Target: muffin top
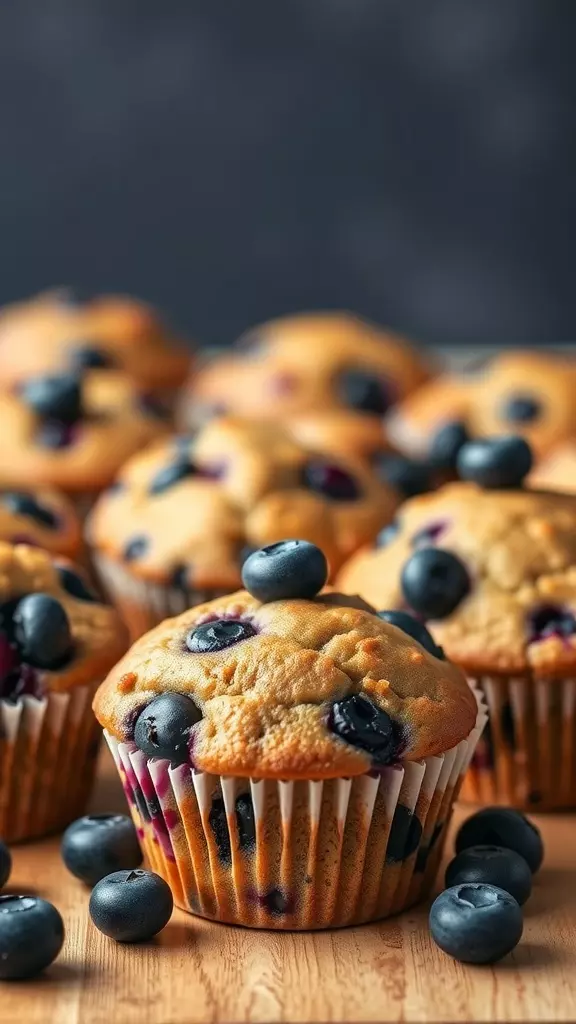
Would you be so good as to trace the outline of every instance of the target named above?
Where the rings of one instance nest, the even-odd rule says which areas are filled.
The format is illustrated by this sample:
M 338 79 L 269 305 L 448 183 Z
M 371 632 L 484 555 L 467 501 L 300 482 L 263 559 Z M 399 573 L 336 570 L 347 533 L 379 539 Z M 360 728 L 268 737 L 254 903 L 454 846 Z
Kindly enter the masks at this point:
M 389 521 L 400 499 L 361 459 L 325 457 L 303 447 L 280 426 L 228 417 L 210 421 L 195 437 L 175 436 L 130 459 L 119 474 L 115 487 L 99 499 L 88 523 L 90 541 L 99 552 L 128 565 L 131 572 L 142 578 L 202 589 L 233 590 L 239 586 L 243 549 L 297 535 L 322 546 L 334 572 L 352 552 L 373 539 L 383 525 Z
M 82 538 L 80 522 L 73 506 L 67 498 L 56 491 L 43 489 L 39 491 L 0 491 L 0 540 L 15 544 L 24 544 L 43 548 L 53 554 L 57 554 L 73 560 L 79 557 L 82 547 Z
M 405 503 L 392 527 L 382 533 L 383 547 L 363 550 L 351 559 L 338 576 L 337 585 L 344 591 L 359 595 L 377 607 L 417 610 L 425 619 L 434 637 L 450 658 L 473 675 L 534 672 L 539 677 L 567 676 L 576 670 L 576 499 L 567 496 L 527 490 L 487 490 L 472 482 L 456 482 Z
M 560 444 L 553 448 L 537 465 L 531 474 L 529 480 L 530 485 L 536 489 L 567 493 L 576 495 L 576 439 Z
M 263 604 L 244 590 L 189 610 L 176 618 L 167 621 L 140 639 L 110 674 L 97 693 L 94 706 L 98 721 L 120 741 L 134 741 L 146 753 L 189 764 L 205 772 L 245 777 L 287 779 L 352 776 L 405 759 L 414 760 L 444 752 L 469 735 L 476 721 L 476 700 L 458 669 L 442 658 L 433 656 L 407 634 L 379 618 L 362 603 L 330 592 L 313 599 L 285 599 Z
M 99 603 L 87 586 L 82 576 L 72 562 L 54 561 L 46 551 L 24 545 L 13 546 L 0 540 L 0 698 L 13 701 L 23 696 L 41 697 L 47 691 L 67 691 L 73 687 L 98 681 L 115 663 L 126 649 L 126 632 L 114 610 Z
M 328 454 L 358 456 L 369 461 L 379 454 L 390 450 L 381 418 L 359 414 L 351 410 L 343 409 L 334 409 L 323 412 L 312 411 L 288 417 L 283 422 L 289 432 L 305 447 Z
M 84 302 L 78 301 L 72 290 L 63 289 L 41 294 L 27 301 L 6 307 L 0 314 L 0 387 L 9 386 L 37 374 L 52 374 L 87 368 L 124 370 L 142 389 L 155 390 L 179 386 L 189 370 L 190 356 L 182 345 L 173 338 L 152 309 L 142 302 L 123 296 L 99 296 Z
M 307 313 L 278 319 L 255 328 L 239 339 L 235 352 L 217 358 L 197 373 L 191 382 L 187 400 L 192 416 L 203 419 L 215 413 L 229 412 L 259 418 L 273 418 L 305 412 L 347 409 L 366 416 L 381 416 L 393 404 L 412 391 L 429 376 L 422 359 L 404 339 L 347 313 Z
M 107 486 L 122 463 L 143 445 L 166 432 L 166 424 L 155 404 L 140 394 L 126 375 L 95 370 L 80 376 L 72 374 L 32 378 L 20 385 L 16 391 L 0 395 L 0 487 L 9 488 L 56 486 L 67 492 L 91 491 Z

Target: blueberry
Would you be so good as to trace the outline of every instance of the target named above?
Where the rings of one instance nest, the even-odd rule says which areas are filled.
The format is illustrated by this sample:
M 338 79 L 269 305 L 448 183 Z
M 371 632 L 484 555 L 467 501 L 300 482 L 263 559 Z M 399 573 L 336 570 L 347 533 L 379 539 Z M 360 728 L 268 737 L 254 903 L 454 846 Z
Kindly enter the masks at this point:
M 502 807 L 488 807 L 479 811 L 467 819 L 460 828 L 456 837 L 456 852 L 480 845 L 494 845 L 513 850 L 525 859 L 534 874 L 540 868 L 544 854 L 543 842 L 539 831 L 522 813 L 516 810 Z
M 143 535 L 139 535 L 129 540 L 124 549 L 123 554 L 124 560 L 128 562 L 134 561 L 141 557 L 147 550 L 149 546 L 149 542 L 147 537 Z
M 250 794 L 242 794 L 237 797 L 235 807 L 240 849 L 246 853 L 254 852 L 256 845 L 256 824 L 253 804 Z
M 565 638 L 576 634 L 576 618 L 570 610 L 562 606 L 554 604 L 547 604 L 539 606 L 530 613 L 527 624 L 528 638 L 528 643 L 536 643 L 552 637 Z
M 42 421 L 35 436 L 37 443 L 42 447 L 57 450 L 72 446 L 76 435 L 74 425 L 51 419 Z
M 100 880 L 94 888 L 90 897 L 89 910 L 93 922 L 100 931 L 119 942 L 136 942 L 149 940 L 167 925 L 173 911 L 173 899 L 169 886 L 160 876 L 152 872 L 138 869 L 117 871 Z
M 440 659 L 444 659 L 444 652 L 434 641 L 426 626 L 413 616 L 406 612 L 397 610 L 384 610 L 377 613 L 378 617 L 394 626 L 398 628 L 421 644 L 421 646 L 435 657 Z
M 419 847 L 422 835 L 422 826 L 417 816 L 404 805 L 398 804 L 394 813 L 386 850 L 386 862 L 391 863 L 402 862 L 410 857 Z
M 279 888 L 275 887 L 264 894 L 258 901 L 271 916 L 279 917 L 293 912 L 294 900 L 289 897 Z
M 208 622 L 194 628 L 188 633 L 185 641 L 187 649 L 192 653 L 215 653 L 243 640 L 256 635 L 256 631 L 250 623 L 236 620 L 223 619 Z
M 61 851 L 64 862 L 70 872 L 88 885 L 93 886 L 112 871 L 123 869 L 137 868 L 142 863 L 142 855 L 134 825 L 128 816 L 116 814 L 103 814 L 82 817 L 68 827 L 62 838 Z
M 381 530 L 377 536 L 375 543 L 376 548 L 382 548 L 387 546 L 397 537 L 400 532 L 400 523 L 396 520 L 394 520 Z
M 452 553 L 442 549 L 429 547 L 419 549 L 405 562 L 401 574 L 401 584 L 404 598 L 412 610 L 428 619 L 441 619 L 451 614 L 470 591 L 470 582 L 467 571 L 461 561 Z
M 71 351 L 70 360 L 70 366 L 75 371 L 81 372 L 91 369 L 109 369 L 114 367 L 114 361 L 110 353 L 88 342 L 89 343 L 76 343 Z
M 225 806 L 222 798 L 217 798 L 213 800 L 209 815 L 209 823 L 213 834 L 217 849 L 219 860 L 225 865 L 230 865 L 231 861 L 231 846 Z
M 53 529 L 58 525 L 58 517 L 50 510 L 39 503 L 33 495 L 19 492 L 7 492 L 2 495 L 1 500 L 6 507 L 15 514 L 28 517 L 43 526 Z
M 512 850 L 497 846 L 479 845 L 461 851 L 449 864 L 446 871 L 445 882 L 447 887 L 468 883 L 485 883 L 497 886 L 510 893 L 521 906 L 530 896 L 532 885 L 532 875 L 526 860 L 519 854 Z
M 12 864 L 12 858 L 7 846 L 0 840 L 0 888 L 1 890 L 8 880 L 11 872 Z
M 525 394 L 517 394 L 507 397 L 503 402 L 500 410 L 502 418 L 511 423 L 528 423 L 532 422 L 538 418 L 542 412 L 542 406 L 540 401 L 534 396 L 527 393 Z
M 470 438 L 465 424 L 460 421 L 451 421 L 443 425 L 433 437 L 429 448 L 428 459 L 431 466 L 437 470 L 452 471 L 456 469 L 458 455 L 461 448 Z
M 385 414 L 395 400 L 390 383 L 375 375 L 361 369 L 350 368 L 341 372 L 337 381 L 338 390 L 342 401 L 348 406 L 359 411 L 379 415 Z
M 371 755 L 375 763 L 382 765 L 389 764 L 398 759 L 399 741 L 399 728 L 386 712 L 376 706 L 369 698 L 362 694 L 354 694 L 332 704 L 328 720 L 328 728 L 341 739 Z
M 302 485 L 308 489 L 334 501 L 356 501 L 361 494 L 358 483 L 352 475 L 341 467 L 320 458 L 308 460 L 302 470 Z
M 55 960 L 61 950 L 64 939 L 64 925 L 60 914 L 52 904 L 40 898 L 30 896 L 0 895 L 0 980 L 15 980 L 33 977 L 41 972 Z
M 289 599 L 312 599 L 324 586 L 328 577 L 328 565 L 323 552 L 315 545 L 303 540 L 285 540 L 262 548 L 253 553 L 245 562 L 242 568 L 242 580 L 245 587 L 258 601 L 267 602 Z
M 162 493 L 169 489 L 177 483 L 186 478 L 192 476 L 196 473 L 196 468 L 192 462 L 188 459 L 179 457 L 171 463 L 161 468 L 155 475 L 150 484 L 149 491 L 150 495 L 157 495 Z
M 65 610 L 58 600 L 46 593 L 34 593 L 22 598 L 18 604 L 13 617 L 15 639 L 23 660 L 38 668 L 55 669 L 62 667 L 71 657 L 73 645 L 70 623 Z
M 182 592 L 187 592 L 189 588 L 189 582 L 190 566 L 183 563 L 178 563 L 172 570 L 170 574 L 170 585 Z
M 74 597 L 80 600 L 94 603 L 98 601 L 97 595 L 89 588 L 86 582 L 80 574 L 66 566 L 58 566 L 57 570 L 61 585 L 65 592 Z
M 391 486 L 405 499 L 427 492 L 432 489 L 432 479 L 430 469 L 425 463 L 398 455 L 380 455 L 376 461 L 375 469 L 379 478 Z
M 76 422 L 82 416 L 82 396 L 81 383 L 78 376 L 71 374 L 56 375 L 33 378 L 23 385 L 22 394 L 25 401 L 34 411 L 37 415 L 44 419 L 53 420 L 63 424 L 70 424 Z
M 460 884 L 446 890 L 437 897 L 430 910 L 429 922 L 432 938 L 441 949 L 458 961 L 479 964 L 493 963 L 501 959 L 517 945 L 522 934 L 523 926 L 522 912 L 516 900 L 506 891 L 493 885 L 483 884 Z
M 506 436 L 497 438 L 484 439 L 468 442 L 459 452 L 457 463 L 458 474 L 462 480 L 472 481 L 485 488 L 496 489 L 519 488 L 532 468 L 533 461 L 530 446 L 524 438 L 513 436 Z
M 192 730 L 202 719 L 202 714 L 196 703 L 189 697 L 183 694 L 167 692 L 152 700 L 144 709 L 137 718 L 134 730 L 134 739 L 136 744 L 146 755 L 170 760 L 174 764 L 181 764 L 190 761 L 189 747 Z

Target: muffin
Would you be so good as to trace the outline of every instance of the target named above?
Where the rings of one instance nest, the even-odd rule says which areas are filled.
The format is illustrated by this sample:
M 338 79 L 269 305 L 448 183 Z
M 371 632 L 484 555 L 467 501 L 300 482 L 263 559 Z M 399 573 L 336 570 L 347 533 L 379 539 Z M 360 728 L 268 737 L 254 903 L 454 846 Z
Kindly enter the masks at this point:
M 391 448 L 386 436 L 381 418 L 374 416 L 361 415 L 351 410 L 339 409 L 323 412 L 308 412 L 286 418 L 282 423 L 299 443 L 310 449 L 336 456 L 358 456 L 369 462 L 375 462 L 381 453 L 390 452 Z
M 315 929 L 357 924 L 390 916 L 422 898 L 433 883 L 453 802 L 483 720 L 477 702 L 460 671 L 378 616 L 363 603 L 334 593 L 313 597 L 326 578 L 326 561 L 315 546 L 292 540 L 252 554 L 243 573 L 259 597 L 244 591 L 204 604 L 160 625 L 136 643 L 97 692 L 94 707 L 111 747 L 149 863 L 170 885 L 180 908 L 221 922 L 273 929 Z
M 429 371 L 424 361 L 404 339 L 347 313 L 333 312 L 304 314 L 281 318 L 255 328 L 240 338 L 233 353 L 219 356 L 194 375 L 185 394 L 182 412 L 183 425 L 187 428 L 215 414 L 230 413 L 261 419 L 275 419 L 312 412 L 317 413 L 346 410 L 361 417 L 379 418 L 395 403 L 403 398 L 427 379 Z
M 323 546 L 333 574 L 356 549 L 371 541 L 392 516 L 400 500 L 400 493 L 385 483 L 361 459 L 325 457 L 303 447 L 280 426 L 228 417 L 209 422 L 194 438 L 179 436 L 164 440 L 131 459 L 121 471 L 113 489 L 99 498 L 86 528 L 95 564 L 106 588 L 123 615 L 135 638 L 167 616 L 240 587 L 242 561 L 247 549 L 296 535 Z
M 80 514 L 84 514 L 96 495 L 111 483 L 118 469 L 129 456 L 154 439 L 167 432 L 167 425 L 155 404 L 142 396 L 125 375 L 94 370 L 80 376 L 72 374 L 30 378 L 14 392 L 0 395 L 0 487 L 19 490 L 37 487 L 57 487 L 73 501 Z
M 154 393 L 172 393 L 181 386 L 189 370 L 191 357 L 182 344 L 174 338 L 150 307 L 134 299 L 121 296 L 98 296 L 82 302 L 69 288 L 43 293 L 29 300 L 6 307 L 0 314 L 0 387 L 8 388 L 38 374 L 52 375 L 91 368 L 124 371 L 142 391 Z
M 521 482 L 530 469 L 529 449 L 521 439 L 509 439 L 468 443 L 460 452 L 459 467 L 468 478 L 406 503 L 378 549 L 366 550 L 353 557 L 338 576 L 337 586 L 383 608 L 412 609 L 425 619 L 436 641 L 484 693 L 491 717 L 462 792 L 467 799 L 539 810 L 576 806 L 576 498 L 521 488 Z M 427 587 L 433 597 L 427 604 Z
M 13 546 L 0 540 L 0 834 L 7 843 L 36 838 L 61 829 L 83 812 L 93 780 L 100 732 L 89 708 L 97 686 L 126 649 L 126 634 L 116 613 L 98 602 L 72 563 L 55 563 L 47 552 L 24 545 Z
M 529 485 L 537 489 L 562 492 L 570 494 L 576 494 L 576 439 L 567 441 L 555 447 L 536 465 L 529 478 Z
M 72 503 L 64 496 L 54 490 L 26 491 L 6 491 L 0 491 L 0 540 L 15 544 L 24 544 L 43 548 L 53 555 L 59 555 L 74 561 L 80 561 L 83 556 L 83 546 L 81 525 Z

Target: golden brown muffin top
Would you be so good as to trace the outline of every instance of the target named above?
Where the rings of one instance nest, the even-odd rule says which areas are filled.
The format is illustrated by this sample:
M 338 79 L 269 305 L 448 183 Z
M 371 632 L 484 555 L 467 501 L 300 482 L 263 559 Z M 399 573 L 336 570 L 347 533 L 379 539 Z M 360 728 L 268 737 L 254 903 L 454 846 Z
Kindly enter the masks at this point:
M 63 289 L 43 293 L 29 300 L 6 307 L 0 314 L 0 387 L 9 386 L 36 374 L 65 372 L 79 365 L 97 365 L 126 372 L 141 388 L 152 390 L 181 386 L 190 367 L 190 356 L 148 305 L 129 297 L 103 295 L 84 302 L 76 302 L 71 291 Z
M 432 656 L 407 635 L 340 595 L 329 593 L 312 600 L 286 600 L 264 604 L 242 591 L 189 610 L 179 617 L 167 621 L 140 639 L 110 674 L 97 693 L 94 706 L 99 722 L 119 740 L 132 741 L 138 716 L 159 694 L 183 694 L 193 699 L 199 720 L 190 734 L 189 760 L 197 769 L 218 774 L 275 779 L 322 778 L 360 775 L 378 764 L 419 759 L 446 751 L 468 736 L 476 723 L 476 701 L 459 670 L 448 662 Z M 223 621 L 240 623 L 243 636 L 230 646 L 208 653 L 191 653 L 186 638 L 200 626 Z M 372 736 L 366 742 L 366 718 L 375 715 L 376 745 Z
M 77 378 L 69 374 L 50 379 L 56 382 L 54 393 L 56 397 L 49 413 L 41 412 L 29 389 L 37 387 L 37 382 L 49 378 L 34 378 L 22 384 L 16 392 L 0 394 L 0 487 L 22 489 L 30 487 L 57 487 L 69 493 L 97 490 L 109 485 L 118 469 L 131 454 L 167 431 L 167 424 L 146 401 L 124 374 L 95 370 Z M 69 393 L 63 412 L 59 412 L 58 390 L 62 381 L 66 381 L 66 389 Z
M 82 537 L 80 521 L 72 504 L 65 496 L 54 490 L 43 489 L 32 491 L 0 491 L 0 540 L 15 544 L 25 544 L 42 548 L 50 552 L 73 560 L 78 558 L 82 549 Z
M 46 551 L 24 545 L 13 546 L 0 540 L 0 697 L 14 700 L 23 693 L 39 697 L 47 690 L 63 692 L 77 686 L 97 682 L 116 662 L 127 648 L 126 631 L 115 611 L 99 602 L 90 591 L 77 567 L 66 561 L 54 561 Z M 56 624 L 49 627 L 50 643 L 59 642 L 62 638 L 56 635 L 62 628 L 58 613 L 64 611 L 68 626 L 68 639 L 61 642 L 69 645 L 65 656 L 57 659 L 57 667 L 48 668 L 36 661 L 36 655 L 23 647 L 17 624 L 18 616 L 22 611 L 21 599 L 32 595 L 44 595 L 56 603 Z M 46 645 L 42 644 L 38 614 L 28 608 L 26 642 L 34 644 L 41 657 L 49 657 Z
M 360 459 L 324 457 L 301 446 L 280 426 L 225 417 L 208 423 L 194 439 L 183 436 L 167 440 L 132 458 L 120 472 L 115 489 L 99 498 L 88 525 L 90 541 L 100 553 L 124 562 L 135 576 L 165 582 L 178 573 L 179 581 L 198 588 L 235 589 L 240 585 L 241 553 L 244 546 L 257 547 L 288 537 L 301 537 L 323 547 L 333 573 L 351 553 L 374 538 L 382 526 L 391 518 L 400 498 Z M 133 542 L 142 539 L 135 556 Z
M 529 482 L 530 486 L 538 490 L 545 490 L 576 495 L 576 440 L 564 442 L 553 448 L 537 465 L 530 475 Z
M 467 571 L 470 585 L 469 592 L 447 617 L 426 623 L 438 643 L 446 650 L 447 656 L 472 674 L 524 674 L 530 671 L 543 678 L 574 674 L 576 667 L 576 499 L 567 496 L 527 490 L 484 490 L 473 483 L 452 483 L 433 494 L 423 495 L 405 503 L 387 537 L 388 543 L 379 549 L 367 549 L 354 556 L 339 574 L 337 584 L 343 591 L 358 594 L 378 608 L 408 608 L 401 584 L 402 567 L 417 550 L 434 547 L 456 555 Z
M 289 432 L 304 446 L 323 453 L 330 453 L 338 457 L 342 455 L 359 456 L 369 461 L 380 453 L 390 451 L 390 447 L 380 418 L 357 413 L 346 408 L 322 412 L 309 412 L 286 418 L 283 422 Z

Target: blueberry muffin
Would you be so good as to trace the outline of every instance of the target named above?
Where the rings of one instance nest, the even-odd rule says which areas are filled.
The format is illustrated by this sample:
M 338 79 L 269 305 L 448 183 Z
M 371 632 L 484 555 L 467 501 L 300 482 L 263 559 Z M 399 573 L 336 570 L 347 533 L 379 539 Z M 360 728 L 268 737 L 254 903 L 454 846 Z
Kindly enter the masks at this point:
M 96 688 L 127 647 L 125 632 L 116 613 L 98 602 L 79 571 L 69 563 L 54 562 L 47 552 L 23 545 L 13 546 L 0 540 L 0 835 L 9 842 L 35 838 L 61 829 L 83 811 L 92 784 L 100 733 L 89 708 Z
M 374 416 L 361 415 L 351 410 L 339 409 L 323 412 L 308 412 L 286 418 L 283 422 L 285 427 L 301 444 L 310 449 L 339 457 L 343 455 L 358 456 L 370 462 L 375 461 L 380 454 L 391 451 L 381 419 Z
M 15 544 L 24 544 L 43 548 L 53 555 L 59 555 L 79 562 L 83 555 L 83 547 L 81 525 L 73 505 L 68 499 L 56 491 L 50 489 L 37 491 L 0 491 L 0 540 Z
M 125 375 L 94 370 L 80 376 L 72 374 L 31 378 L 20 385 L 17 391 L 0 395 L 0 487 L 19 490 L 34 487 L 56 487 L 73 499 L 81 512 L 90 504 L 96 494 L 111 483 L 118 469 L 129 456 L 157 437 L 167 432 L 167 424 L 154 404 L 139 393 Z
M 425 619 L 437 643 L 484 691 L 490 711 L 490 726 L 485 732 L 464 789 L 467 798 L 536 809 L 576 806 L 576 498 L 521 488 L 530 468 L 530 452 L 523 440 L 510 438 L 467 443 L 460 452 L 459 467 L 466 479 L 405 503 L 395 523 L 381 538 L 381 546 L 356 554 L 338 576 L 337 586 L 376 605 L 412 611 Z
M 84 301 L 69 288 L 41 294 L 27 301 L 6 307 L 0 314 L 0 387 L 9 387 L 38 374 L 52 375 L 91 368 L 124 371 L 142 391 L 154 393 L 172 392 L 181 386 L 189 370 L 191 357 L 182 344 L 176 340 L 150 307 L 134 299 L 121 296 L 98 296 Z
M 177 904 L 185 910 L 229 923 L 280 929 L 332 927 L 380 919 L 421 899 L 434 880 L 447 820 L 480 725 L 477 701 L 461 673 L 444 658 L 423 626 L 411 620 L 422 642 L 378 617 L 365 603 L 330 592 L 315 596 L 326 580 L 327 562 L 318 547 L 295 539 L 255 551 L 245 563 L 243 577 L 250 589 L 201 605 L 167 621 L 139 640 L 97 692 L 94 707 L 112 749 L 150 865 L 170 883 Z
M 576 495 L 576 439 L 566 441 L 553 448 L 534 468 L 529 478 L 530 485 L 536 489 L 567 493 Z
M 242 561 L 247 549 L 295 535 L 323 546 L 333 573 L 357 549 L 371 540 L 392 517 L 401 497 L 361 460 L 320 456 L 298 444 L 282 427 L 228 417 L 211 421 L 193 439 L 187 436 L 173 437 L 130 459 L 119 475 L 115 487 L 99 499 L 88 524 L 89 542 L 104 583 L 136 637 L 168 615 L 239 587 Z

